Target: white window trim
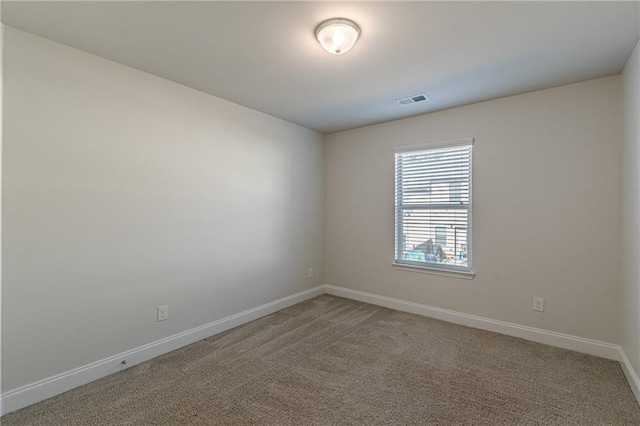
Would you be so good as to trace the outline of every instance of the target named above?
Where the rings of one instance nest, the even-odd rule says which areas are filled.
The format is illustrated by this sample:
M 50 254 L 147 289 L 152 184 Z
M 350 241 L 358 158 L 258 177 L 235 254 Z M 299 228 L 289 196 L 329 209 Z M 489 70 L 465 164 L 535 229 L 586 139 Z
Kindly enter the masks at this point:
M 462 139 L 457 139 L 442 141 L 438 141 L 412 145 L 397 146 L 392 148 L 394 153 L 402 153 L 416 151 L 435 149 L 444 148 L 449 148 L 459 146 L 470 145 L 474 145 L 474 138 L 460 138 Z
M 392 266 L 395 270 L 430 274 L 454 278 L 471 279 L 475 278 L 473 248 L 473 173 L 473 151 L 472 153 L 470 167 L 470 182 L 469 209 L 471 212 L 471 216 L 469 220 L 467 235 L 467 243 L 470 263 L 467 268 L 459 267 L 445 264 L 436 266 L 430 266 L 407 263 L 404 262 L 400 263 L 396 261 L 397 230 L 394 230 L 394 250 Z M 393 147 L 394 154 L 425 150 L 428 150 L 468 145 L 474 146 L 474 137 L 424 143 L 420 144 L 399 146 Z M 394 223 L 396 213 L 394 208 Z M 394 183 L 395 181 L 395 170 L 394 172 Z
M 436 275 L 470 280 L 475 278 L 475 272 L 473 271 L 448 269 L 441 267 L 433 267 L 400 263 L 394 261 L 392 264 L 394 269 L 403 271 Z

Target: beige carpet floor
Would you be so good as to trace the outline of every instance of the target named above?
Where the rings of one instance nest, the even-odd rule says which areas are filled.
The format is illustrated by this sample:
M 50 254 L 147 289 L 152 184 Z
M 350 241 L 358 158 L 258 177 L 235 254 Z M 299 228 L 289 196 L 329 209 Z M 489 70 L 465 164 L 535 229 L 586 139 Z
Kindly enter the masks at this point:
M 246 424 L 291 425 L 640 425 L 640 410 L 617 362 L 331 296 L 324 295 L 173 352 L 3 417 L 1 425 L 242 425 Z

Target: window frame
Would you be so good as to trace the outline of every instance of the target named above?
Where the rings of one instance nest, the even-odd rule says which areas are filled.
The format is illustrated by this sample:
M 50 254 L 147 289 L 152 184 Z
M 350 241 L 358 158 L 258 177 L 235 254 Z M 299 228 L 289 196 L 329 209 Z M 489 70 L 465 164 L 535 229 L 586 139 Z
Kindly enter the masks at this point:
M 474 190 L 473 185 L 473 156 L 474 138 L 463 138 L 461 139 L 449 140 L 410 145 L 398 146 L 393 148 L 394 158 L 393 176 L 394 182 L 394 242 L 393 267 L 396 269 L 414 272 L 420 272 L 466 279 L 471 279 L 475 277 L 473 266 L 473 194 Z M 426 264 L 422 262 L 399 259 L 399 239 L 403 238 L 402 225 L 401 221 L 397 216 L 400 211 L 397 205 L 397 200 L 398 182 L 396 172 L 396 154 L 402 154 L 412 152 L 427 151 L 457 147 L 460 146 L 470 146 L 469 173 L 469 200 L 468 207 L 463 208 L 468 211 L 467 238 L 467 249 L 468 263 L 466 266 L 436 263 L 430 264 Z M 457 208 L 453 207 L 452 210 Z

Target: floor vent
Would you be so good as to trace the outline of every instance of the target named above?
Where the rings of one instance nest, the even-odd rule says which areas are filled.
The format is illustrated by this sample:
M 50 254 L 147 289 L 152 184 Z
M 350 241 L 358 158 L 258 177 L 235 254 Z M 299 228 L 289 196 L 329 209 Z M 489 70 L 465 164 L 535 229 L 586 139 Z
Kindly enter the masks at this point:
M 429 101 L 429 97 L 425 94 L 419 94 L 415 95 L 395 100 L 401 105 L 408 105 L 425 101 Z

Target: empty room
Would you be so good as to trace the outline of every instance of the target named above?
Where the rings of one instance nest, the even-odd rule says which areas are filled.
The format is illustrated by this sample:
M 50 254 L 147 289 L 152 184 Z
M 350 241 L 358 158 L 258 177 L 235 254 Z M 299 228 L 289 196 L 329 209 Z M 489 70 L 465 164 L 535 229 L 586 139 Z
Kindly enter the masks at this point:
M 409 1 L 405 2 L 223 1 L 49 1 L 1 1 L 1 137 L 0 423 L 4 425 L 640 425 L 640 1 Z

